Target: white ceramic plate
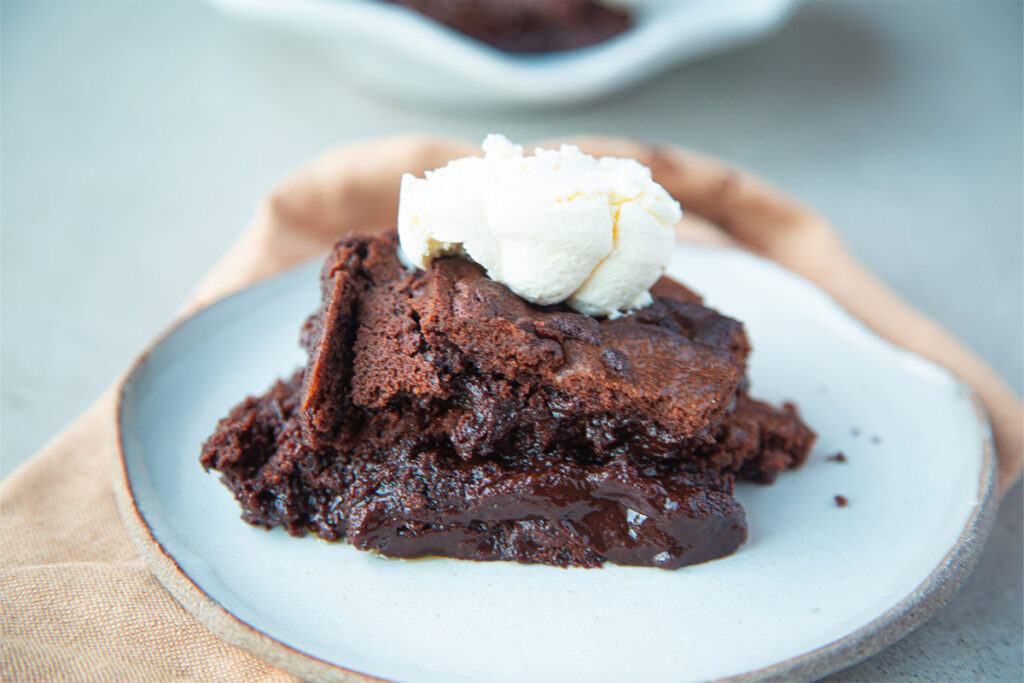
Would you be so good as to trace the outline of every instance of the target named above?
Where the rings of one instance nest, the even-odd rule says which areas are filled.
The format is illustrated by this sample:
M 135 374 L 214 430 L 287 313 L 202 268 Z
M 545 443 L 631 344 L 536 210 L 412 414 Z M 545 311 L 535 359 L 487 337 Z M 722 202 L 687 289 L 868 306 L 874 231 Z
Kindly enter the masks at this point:
M 223 637 L 309 679 L 340 677 L 342 668 L 405 681 L 705 680 L 750 675 L 755 678 L 820 676 L 867 656 L 905 633 L 947 600 L 971 571 L 991 522 L 993 472 L 988 429 L 970 393 L 945 371 L 874 336 L 816 288 L 773 264 L 737 251 L 680 246 L 669 271 L 706 295 L 709 304 L 744 321 L 754 346 L 750 369 L 754 395 L 775 401 L 794 399 L 821 439 L 805 467 L 784 474 L 774 486 L 738 485 L 737 497 L 749 513 L 750 541 L 731 557 L 673 572 L 648 568 L 571 569 L 435 559 L 408 561 L 382 559 L 345 546 L 248 527 L 230 493 L 197 463 L 200 445 L 227 411 L 247 393 L 256 393 L 304 361 L 296 342 L 301 321 L 318 304 L 317 265 L 303 267 L 216 304 L 178 326 L 139 362 L 123 386 L 119 415 L 123 467 L 122 512 L 156 574 L 186 606 Z M 825 459 L 842 450 L 848 463 Z M 847 497 L 848 507 L 836 506 L 835 495 Z
M 372 89 L 400 99 L 451 106 L 517 104 L 532 105 L 566 103 L 597 97 L 620 89 L 666 69 L 679 62 L 719 52 L 756 39 L 782 26 L 797 4 L 794 0 L 634 0 L 635 27 L 611 40 L 588 48 L 542 55 L 516 55 L 499 51 L 409 10 L 374 0 L 210 0 L 217 8 L 255 28 L 286 39 L 328 65 Z

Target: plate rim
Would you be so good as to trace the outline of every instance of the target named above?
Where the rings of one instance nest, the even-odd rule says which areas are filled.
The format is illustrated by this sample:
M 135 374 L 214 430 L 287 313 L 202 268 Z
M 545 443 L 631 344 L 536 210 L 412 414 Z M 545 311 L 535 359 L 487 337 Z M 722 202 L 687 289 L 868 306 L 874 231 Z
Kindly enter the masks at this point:
M 969 398 L 976 417 L 983 426 L 982 461 L 978 493 L 979 499 L 956 542 L 923 582 L 894 606 L 863 626 L 841 638 L 803 654 L 760 669 L 716 680 L 739 683 L 817 679 L 858 663 L 899 640 L 936 613 L 959 591 L 977 564 L 994 523 L 998 502 L 995 494 L 995 454 L 988 415 L 974 390 L 943 366 L 883 338 L 850 313 L 813 282 L 765 258 L 742 250 L 705 246 L 701 249 L 729 252 L 761 262 L 797 280 L 821 294 L 837 311 L 861 325 L 877 342 L 926 362 L 931 368 L 949 376 Z M 389 680 L 327 662 L 278 640 L 237 617 L 194 582 L 158 540 L 139 509 L 128 471 L 123 418 L 128 390 L 156 350 L 188 324 L 235 299 L 263 289 L 271 289 L 307 270 L 312 270 L 319 258 L 313 258 L 220 298 L 173 322 L 133 361 L 117 383 L 115 411 L 115 455 L 112 459 L 112 484 L 119 513 L 131 539 L 158 582 L 205 628 L 221 639 L 264 662 L 306 680 L 356 682 Z

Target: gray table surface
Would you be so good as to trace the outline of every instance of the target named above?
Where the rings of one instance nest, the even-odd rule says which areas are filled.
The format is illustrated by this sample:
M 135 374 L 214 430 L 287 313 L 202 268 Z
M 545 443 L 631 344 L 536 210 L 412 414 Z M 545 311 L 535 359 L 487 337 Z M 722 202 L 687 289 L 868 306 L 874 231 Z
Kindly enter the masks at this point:
M 87 406 L 169 320 L 187 292 L 244 227 L 257 196 L 288 171 L 334 143 L 414 130 L 479 139 L 495 130 L 521 141 L 579 132 L 632 136 L 695 147 L 755 170 L 828 216 L 864 262 L 916 306 L 946 325 L 996 368 L 1019 393 L 1022 387 L 1022 185 L 1022 14 L 1020 2 L 820 2 L 807 4 L 781 33 L 740 51 L 681 67 L 600 103 L 567 109 L 532 111 L 436 112 L 380 101 L 285 47 L 261 40 L 197 2 L 3 1 L 0 19 L 2 34 L 2 255 L 2 419 L 0 472 L 9 473 Z M 1003 504 L 989 547 L 968 584 L 935 618 L 899 643 L 830 680 L 1022 680 L 1022 502 L 1018 485 Z

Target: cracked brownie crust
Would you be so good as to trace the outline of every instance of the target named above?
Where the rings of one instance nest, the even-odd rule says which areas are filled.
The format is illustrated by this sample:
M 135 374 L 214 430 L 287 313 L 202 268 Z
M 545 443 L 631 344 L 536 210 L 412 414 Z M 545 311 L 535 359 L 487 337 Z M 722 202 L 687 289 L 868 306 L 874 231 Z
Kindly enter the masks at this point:
M 307 532 L 393 557 L 439 555 L 480 560 L 507 560 L 593 567 L 605 562 L 672 568 L 713 559 L 734 551 L 746 538 L 745 513 L 731 495 L 735 476 L 765 483 L 806 458 L 815 437 L 789 405 L 778 409 L 746 396 L 744 374 L 749 346 L 741 324 L 703 306 L 696 294 L 667 278 L 655 286 L 652 306 L 614 320 L 596 320 L 560 305 L 538 308 L 487 278 L 479 266 L 459 258 L 440 259 L 427 271 L 408 270 L 398 261 L 394 236 L 342 239 L 326 261 L 322 274 L 323 305 L 304 326 L 301 342 L 310 354 L 307 366 L 260 397 L 246 399 L 223 420 L 202 450 L 203 467 L 217 470 L 241 503 L 245 520 L 268 527 L 280 525 L 297 536 Z

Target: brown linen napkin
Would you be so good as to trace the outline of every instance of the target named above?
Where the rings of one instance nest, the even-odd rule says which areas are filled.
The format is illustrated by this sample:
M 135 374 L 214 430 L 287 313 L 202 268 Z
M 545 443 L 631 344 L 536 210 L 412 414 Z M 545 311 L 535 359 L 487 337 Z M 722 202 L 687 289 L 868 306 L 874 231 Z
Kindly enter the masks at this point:
M 115 389 L 109 390 L 77 420 L 0 485 L 0 677 L 4 680 L 128 681 L 133 680 L 297 680 L 222 641 L 199 624 L 157 582 L 130 541 L 117 512 L 110 471 L 117 454 L 114 433 Z M 574 141 L 590 153 L 632 157 L 651 167 L 656 178 L 690 213 L 678 230 L 681 238 L 737 246 L 754 251 L 812 279 L 884 337 L 949 367 L 976 389 L 991 417 L 999 459 L 1000 492 L 1019 477 L 1022 460 L 1022 405 L 996 374 L 949 334 L 900 300 L 853 260 L 831 228 L 823 220 L 759 180 L 719 162 L 687 151 L 607 138 L 581 138 Z M 385 230 L 394 226 L 400 174 L 435 168 L 450 159 L 476 153 L 476 145 L 445 139 L 405 136 L 349 145 L 333 151 L 301 169 L 261 203 L 249 229 L 189 297 L 183 316 L 227 294 L 324 252 L 341 233 Z

